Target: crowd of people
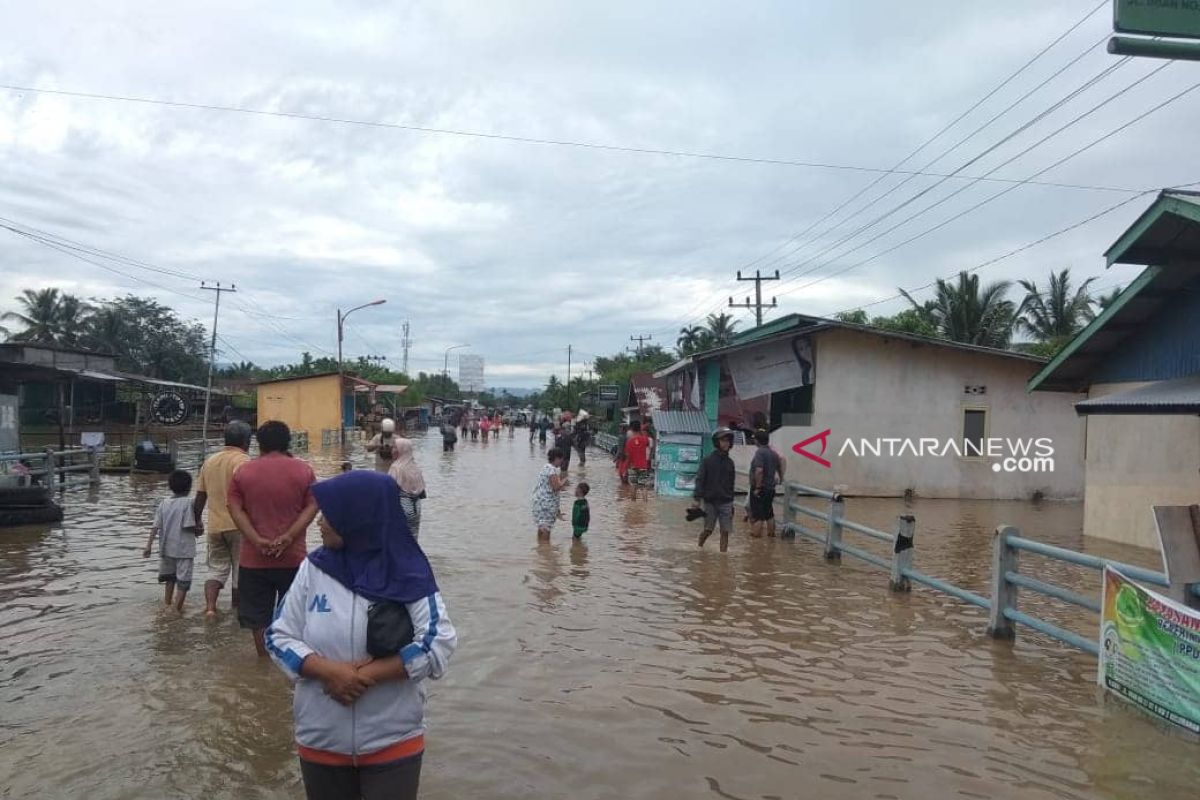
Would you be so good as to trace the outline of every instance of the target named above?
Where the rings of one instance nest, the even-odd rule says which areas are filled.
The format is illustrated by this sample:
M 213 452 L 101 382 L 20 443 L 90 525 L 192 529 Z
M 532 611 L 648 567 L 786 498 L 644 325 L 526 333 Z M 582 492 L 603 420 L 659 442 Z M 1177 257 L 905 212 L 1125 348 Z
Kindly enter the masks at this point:
M 192 580 L 198 537 L 207 536 L 206 617 L 215 618 L 221 589 L 231 585 L 231 605 L 242 628 L 250 630 L 258 655 L 270 658 L 295 683 L 294 728 L 303 782 L 309 800 L 358 800 L 362 798 L 416 799 L 424 749 L 424 680 L 442 678 L 458 640 L 431 567 L 417 540 L 425 483 L 410 440 L 396 435 L 394 423 L 388 419 L 367 447 L 375 456 L 375 470 L 351 470 L 319 482 L 309 464 L 288 452 L 292 433 L 282 421 L 267 421 L 257 431 L 259 457 L 249 458 L 251 428 L 244 422 L 227 424 L 223 449 L 205 459 L 191 498 L 192 476 L 178 469 L 167 478 L 171 496 L 159 502 L 143 557 L 150 557 L 155 539 L 159 542 L 158 580 L 165 586 L 164 605 L 181 614 Z M 304 534 L 316 518 L 323 545 L 309 553 Z
M 192 583 L 198 538 L 206 537 L 205 616 L 216 619 L 221 592 L 229 586 L 231 607 L 261 657 L 270 657 L 295 684 L 295 737 L 308 798 L 416 798 L 424 746 L 424 680 L 442 677 L 458 640 L 430 566 L 418 542 L 426 486 L 411 440 L 399 434 L 390 418 L 366 444 L 374 470 L 353 470 L 347 461 L 340 476 L 318 481 L 311 465 L 288 452 L 292 433 L 282 421 L 267 421 L 254 433 L 246 422 L 233 421 L 224 428 L 225 446 L 202 463 L 192 497 L 192 475 L 177 469 L 168 478 L 169 495 L 157 507 L 143 556 L 148 558 L 159 541 L 158 580 L 164 585 L 164 605 L 181 614 Z M 595 433 L 585 414 L 530 419 L 530 441 L 550 446 L 532 489 L 531 510 L 539 541 L 548 539 L 557 521 L 566 519 L 559 500 L 568 487 L 572 453 L 583 466 Z M 735 432 L 722 427 L 712 434 L 714 449 L 699 465 L 688 519 L 704 519 L 700 547 L 719 529 L 720 551 L 726 552 L 733 527 L 736 469 L 730 456 Z M 750 489 L 745 512 L 752 536 L 775 535 L 773 502 L 786 465 L 761 429 L 748 476 Z M 656 444 L 653 432 L 634 421 L 622 433 L 612 459 L 622 483 L 630 486 L 632 500 L 650 493 Z M 453 449 L 459 429 L 478 439 L 512 424 L 497 415 L 481 414 L 442 427 L 443 449 Z M 582 479 L 574 486 L 570 520 L 573 538 L 581 539 L 591 526 L 590 485 Z M 304 535 L 315 519 L 323 545 L 309 553 Z M 249 457 L 252 433 L 257 436 L 259 456 Z

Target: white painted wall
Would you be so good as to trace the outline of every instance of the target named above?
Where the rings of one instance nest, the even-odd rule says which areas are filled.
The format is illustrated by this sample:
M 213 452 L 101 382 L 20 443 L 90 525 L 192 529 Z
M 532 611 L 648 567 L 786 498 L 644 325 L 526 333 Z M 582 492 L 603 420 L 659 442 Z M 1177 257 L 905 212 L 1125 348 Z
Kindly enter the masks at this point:
M 1096 415 L 1088 418 L 1084 526 L 1085 535 L 1156 549 L 1160 546 L 1151 508 L 1155 505 L 1188 505 L 1200 502 L 1200 418 L 1189 416 Z M 1093 385 L 1090 396 L 1099 397 L 1148 385 L 1144 382 Z
M 787 456 L 789 479 L 821 488 L 838 488 L 849 495 L 900 496 L 909 488 L 919 496 L 937 498 L 1026 499 L 1039 491 L 1047 498 L 1080 498 L 1084 488 L 1084 420 L 1076 414 L 1072 405 L 1084 396 L 1066 393 L 1026 392 L 1026 383 L 1037 370 L 1037 363 L 876 336 L 851 330 L 834 330 L 816 334 L 814 408 L 811 428 L 785 427 L 772 434 L 772 445 Z M 1039 474 L 993 472 L 992 459 L 936 458 L 837 455 L 846 438 L 924 437 L 961 439 L 963 406 L 988 408 L 988 436 L 1002 438 L 1052 438 L 1055 450 L 1054 472 Z M 826 456 L 833 466 L 828 469 L 791 451 L 794 444 L 828 428 L 832 431 Z M 735 455 L 740 474 L 747 471 L 752 448 L 739 448 Z M 985 395 L 964 395 L 964 385 L 986 385 Z

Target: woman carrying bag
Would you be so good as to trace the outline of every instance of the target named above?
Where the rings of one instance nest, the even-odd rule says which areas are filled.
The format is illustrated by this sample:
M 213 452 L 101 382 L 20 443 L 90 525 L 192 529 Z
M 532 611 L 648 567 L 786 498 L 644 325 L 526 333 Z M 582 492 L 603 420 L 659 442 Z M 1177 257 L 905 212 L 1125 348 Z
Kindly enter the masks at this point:
M 411 800 L 417 796 L 424 744 L 424 680 L 442 678 L 457 638 L 428 561 L 407 527 L 395 481 L 386 475 L 363 470 L 350 472 L 314 485 L 312 490 L 322 515 L 318 522 L 324 546 L 311 553 L 301 566 L 266 635 L 267 648 L 276 664 L 295 682 L 293 713 L 302 774 L 308 800 Z

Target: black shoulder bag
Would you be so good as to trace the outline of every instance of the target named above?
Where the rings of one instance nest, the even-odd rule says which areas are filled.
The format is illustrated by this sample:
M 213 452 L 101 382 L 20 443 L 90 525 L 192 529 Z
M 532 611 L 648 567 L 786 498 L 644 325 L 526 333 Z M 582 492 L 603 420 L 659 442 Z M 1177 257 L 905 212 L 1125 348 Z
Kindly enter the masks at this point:
M 414 637 L 414 627 L 405 605 L 392 601 L 378 601 L 371 604 L 368 609 L 367 636 L 366 643 L 368 654 L 375 658 L 385 658 L 398 655 L 404 646 L 412 642 Z

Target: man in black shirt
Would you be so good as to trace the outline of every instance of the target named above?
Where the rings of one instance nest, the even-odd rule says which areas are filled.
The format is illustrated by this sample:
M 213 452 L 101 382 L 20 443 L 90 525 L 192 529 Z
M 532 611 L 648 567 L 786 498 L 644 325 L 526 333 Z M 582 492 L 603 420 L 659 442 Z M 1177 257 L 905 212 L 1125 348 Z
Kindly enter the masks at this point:
M 732 527 L 735 474 L 735 466 L 729 454 L 734 442 L 733 432 L 726 428 L 719 428 L 711 435 L 716 449 L 702 461 L 696 476 L 693 496 L 695 507 L 704 509 L 705 515 L 704 529 L 699 538 L 698 544 L 702 548 L 716 526 L 720 525 L 720 552 L 726 552 Z

